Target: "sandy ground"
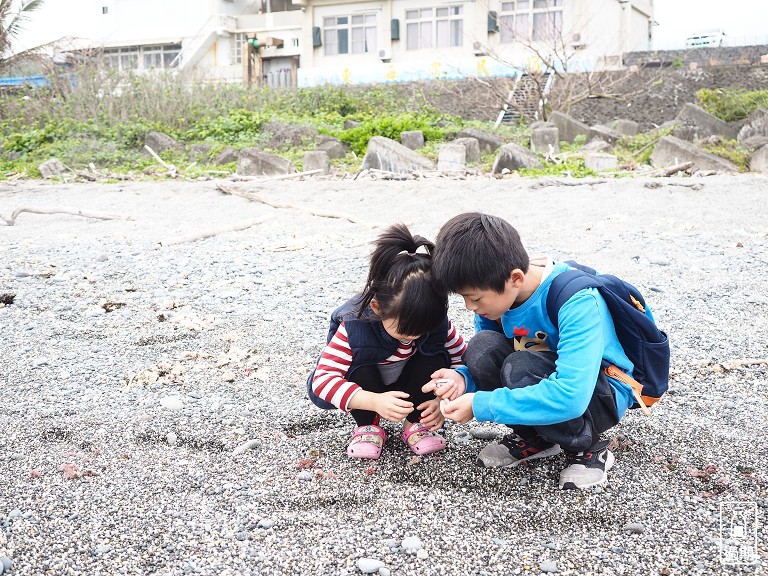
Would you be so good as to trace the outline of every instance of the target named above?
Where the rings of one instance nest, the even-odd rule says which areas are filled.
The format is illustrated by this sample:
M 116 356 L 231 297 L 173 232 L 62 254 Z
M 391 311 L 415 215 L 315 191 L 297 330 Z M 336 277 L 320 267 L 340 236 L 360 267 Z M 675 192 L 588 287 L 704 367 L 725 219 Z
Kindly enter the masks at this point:
M 383 563 L 382 573 L 426 575 L 558 573 L 563 574 L 715 574 L 765 571 L 768 469 L 767 350 L 768 178 L 756 176 L 720 176 L 696 179 L 626 179 L 570 185 L 521 178 L 405 181 L 288 181 L 225 183 L 294 208 L 277 208 L 220 193 L 213 182 L 151 182 L 69 185 L 42 182 L 0 183 L 0 214 L 7 217 L 16 207 L 68 207 L 127 215 L 132 220 L 97 220 L 62 214 L 20 214 L 14 227 L 0 227 L 0 293 L 15 293 L 15 302 L 0 309 L 0 554 L 13 561 L 12 574 L 359 574 L 361 557 Z M 381 226 L 400 220 L 432 239 L 445 219 L 471 209 L 504 216 L 518 228 L 531 253 L 574 259 L 622 276 L 642 289 L 674 347 L 671 391 L 647 418 L 634 410 L 615 428 L 617 462 L 606 488 L 576 493 L 556 490 L 562 456 L 516 470 L 481 470 L 473 462 L 487 441 L 473 437 L 504 430 L 476 423 L 446 426 L 449 448 L 442 454 L 415 460 L 403 447 L 394 424 L 382 459 L 375 464 L 348 461 L 343 451 L 352 421 L 342 413 L 317 411 L 305 398 L 304 379 L 324 341 L 329 311 L 363 284 L 369 244 Z M 722 519 L 728 528 L 734 501 L 748 508 L 747 526 L 756 526 L 756 565 L 729 567 L 721 562 Z M 173 241 L 253 220 L 258 225 L 193 242 Z M 471 335 L 471 318 L 454 297 L 450 314 L 467 338 Z M 311 215 L 311 210 L 343 213 L 355 221 Z M 415 536 L 420 544 L 409 551 L 402 540 Z

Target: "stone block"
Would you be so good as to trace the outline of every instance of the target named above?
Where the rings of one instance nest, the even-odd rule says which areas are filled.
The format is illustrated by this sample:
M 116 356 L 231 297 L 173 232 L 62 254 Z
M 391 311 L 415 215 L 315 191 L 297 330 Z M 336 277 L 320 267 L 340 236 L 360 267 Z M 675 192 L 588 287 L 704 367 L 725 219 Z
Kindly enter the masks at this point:
M 540 125 L 532 129 L 530 145 L 532 151 L 543 154 L 555 154 L 560 152 L 560 148 L 559 131 L 557 127 L 553 125 Z
M 151 148 L 154 152 L 159 153 L 166 150 L 171 149 L 179 148 L 180 146 L 179 142 L 165 133 L 154 131 L 150 131 L 145 136 L 145 145 Z
M 639 130 L 639 123 L 632 120 L 622 119 L 617 119 L 610 123 L 609 127 L 619 133 L 625 136 L 634 136 L 638 134 Z
M 413 171 L 430 171 L 435 169 L 434 162 L 403 145 L 390 139 L 380 136 L 374 136 L 369 141 L 361 169 L 376 169 L 398 173 L 409 173 Z
M 768 137 L 768 110 L 767 110 L 761 108 L 754 111 L 748 118 L 745 123 L 739 131 L 736 139 L 740 142 L 756 137 Z
M 460 144 L 464 146 L 466 151 L 466 162 L 479 162 L 481 159 L 480 145 L 478 139 L 471 137 L 464 137 L 453 140 L 453 144 Z
M 694 139 L 705 139 L 713 135 L 721 136 L 727 139 L 735 139 L 737 134 L 735 127 L 724 121 L 710 114 L 703 109 L 691 103 L 686 103 L 675 118 L 676 122 L 681 126 L 695 126 L 695 134 Z
M 737 166 L 725 159 L 710 153 L 688 142 L 672 136 L 664 136 L 656 143 L 651 158 L 652 163 L 657 167 L 661 168 L 687 162 L 693 162 L 692 170 L 712 170 L 730 173 L 738 172 Z
M 495 151 L 505 144 L 506 140 L 499 135 L 472 128 L 464 128 L 459 133 L 458 138 L 474 138 L 478 141 L 481 152 L 485 153 Z
M 201 163 L 207 163 L 210 159 L 211 146 L 205 144 L 192 144 L 189 148 L 188 154 L 191 161 Z
M 768 174 L 768 145 L 764 145 L 753 153 L 750 159 L 749 164 L 750 171 L 764 174 Z
M 38 169 L 42 177 L 46 179 L 62 175 L 66 169 L 62 162 L 56 158 L 52 158 L 38 165 Z
M 360 126 L 360 122 L 355 120 L 347 119 L 346 121 L 345 119 L 343 126 L 344 130 L 349 130 L 357 127 Z
M 447 172 L 453 172 L 464 171 L 466 168 L 466 158 L 467 148 L 463 145 L 454 143 L 441 144 L 438 156 L 437 170 Z
M 609 144 L 613 145 L 624 136 L 622 134 L 608 126 L 598 124 L 588 128 L 587 141 L 590 141 L 594 139 L 599 139 L 609 143 Z
M 317 145 L 316 150 L 326 152 L 330 159 L 336 159 L 343 158 L 347 155 L 348 147 L 337 139 L 330 137 L 326 137 Z
M 290 161 L 272 154 L 266 153 L 255 147 L 241 149 L 236 174 L 243 176 L 264 176 L 283 175 L 295 173 L 296 169 Z
M 318 169 L 322 170 L 322 174 L 329 174 L 330 170 L 330 156 L 324 151 L 308 151 L 304 153 L 303 160 L 303 171 L 309 171 Z
M 219 165 L 226 164 L 237 161 L 239 158 L 239 153 L 234 147 L 228 146 L 223 148 L 219 154 L 214 158 L 214 163 Z
M 584 159 L 585 168 L 599 172 L 612 171 L 618 169 L 618 158 L 614 155 L 602 153 L 593 153 L 585 156 Z
M 585 124 L 564 113 L 553 111 L 548 115 L 548 121 L 556 126 L 559 131 L 559 137 L 561 141 L 565 141 L 570 143 L 574 142 L 577 136 L 582 135 L 586 137 L 589 131 L 589 127 Z
M 401 132 L 400 139 L 400 143 L 405 146 L 412 150 L 416 150 L 424 147 L 425 140 L 422 130 L 415 130 L 413 131 L 407 131 Z
M 512 171 L 518 170 L 521 168 L 532 168 L 541 165 L 542 159 L 539 155 L 515 143 L 508 143 L 500 147 L 494 162 L 492 170 L 493 174 L 500 174 L 505 169 Z
M 590 153 L 601 152 L 610 149 L 611 145 L 607 142 L 599 138 L 595 138 L 587 143 L 580 149 L 582 153 Z

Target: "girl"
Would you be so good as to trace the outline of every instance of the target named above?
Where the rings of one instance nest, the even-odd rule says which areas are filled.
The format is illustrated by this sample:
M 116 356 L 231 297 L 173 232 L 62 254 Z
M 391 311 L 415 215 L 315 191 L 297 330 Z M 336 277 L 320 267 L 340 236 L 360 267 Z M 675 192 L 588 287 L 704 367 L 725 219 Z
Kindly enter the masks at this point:
M 351 458 L 378 459 L 387 435 L 379 423 L 381 417 L 394 423 L 406 419 L 402 440 L 416 454 L 425 455 L 445 448 L 445 439 L 433 431 L 442 427 L 444 420 L 439 408 L 439 398 L 421 390 L 437 369 L 459 366 L 466 344 L 446 315 L 448 306 L 447 296 L 435 290 L 431 276 L 431 254 L 435 245 L 421 236 L 413 236 L 404 224 L 389 227 L 375 242 L 364 292 L 350 300 L 333 312 L 326 346 L 307 382 L 309 398 L 316 405 L 325 409 L 338 408 L 351 414 L 357 424 L 346 452 Z M 425 253 L 416 252 L 423 246 Z

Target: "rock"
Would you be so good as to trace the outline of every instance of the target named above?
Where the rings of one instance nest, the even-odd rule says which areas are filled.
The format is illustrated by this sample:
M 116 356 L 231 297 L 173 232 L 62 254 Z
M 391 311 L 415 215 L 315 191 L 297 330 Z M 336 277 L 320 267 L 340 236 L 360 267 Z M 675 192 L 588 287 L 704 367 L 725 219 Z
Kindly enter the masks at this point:
M 531 138 L 531 150 L 538 153 L 545 154 L 555 154 L 560 152 L 559 135 L 559 131 L 557 127 L 552 125 L 541 125 L 532 129 Z
M 636 522 L 629 522 L 624 525 L 623 529 L 631 533 L 637 534 L 641 534 L 646 530 L 643 524 Z
M 189 148 L 189 157 L 191 161 L 196 162 L 207 163 L 210 158 L 211 147 L 206 144 L 192 144 Z
M 750 171 L 764 174 L 768 174 L 768 143 L 754 152 L 750 159 L 749 164 Z
M 548 560 L 544 560 L 539 564 L 539 568 L 542 572 L 551 573 L 555 573 L 559 571 L 556 562 Z
M 423 132 L 420 130 L 415 130 L 413 131 L 405 131 L 401 133 L 400 138 L 400 143 L 405 146 L 412 150 L 416 150 L 424 147 L 424 141 L 425 143 Z
M 317 135 L 317 130 L 312 127 L 303 125 L 287 124 L 276 122 L 267 122 L 262 128 L 262 133 L 270 135 L 263 147 L 270 149 L 278 149 L 288 147 L 299 147 L 303 145 L 306 139 L 314 139 Z
M 403 539 L 401 545 L 404 550 L 419 551 L 422 547 L 422 543 L 417 536 L 408 536 Z
M 480 145 L 478 140 L 473 137 L 464 137 L 462 138 L 457 138 L 451 142 L 454 144 L 460 144 L 464 146 L 466 150 L 466 154 L 465 158 L 466 162 L 479 162 L 481 159 Z
M 38 165 L 38 169 L 42 177 L 46 179 L 62 175 L 66 169 L 61 161 L 56 158 L 52 158 Z
M 159 400 L 159 404 L 163 407 L 170 410 L 178 410 L 183 407 L 183 403 L 182 399 L 178 396 L 167 396 Z
M 689 134 L 693 134 L 693 139 L 704 139 L 710 136 L 715 135 L 721 136 L 728 139 L 733 139 L 737 136 L 735 128 L 728 123 L 710 114 L 703 109 L 691 103 L 687 103 L 683 107 L 675 119 L 679 126 L 682 127 L 693 127 L 692 131 L 688 128 Z
M 522 168 L 532 168 L 540 165 L 542 161 L 540 156 L 517 144 L 513 143 L 509 143 L 502 146 L 499 150 L 493 165 L 492 171 L 495 175 L 501 173 L 505 169 L 512 171 Z
M 330 159 L 336 159 L 343 158 L 347 155 L 348 147 L 337 139 L 331 137 L 325 136 L 321 138 L 321 142 L 317 145 L 316 150 L 326 152 Z
M 590 128 L 585 124 L 564 113 L 553 111 L 548 115 L 548 120 L 558 128 L 560 140 L 572 143 L 578 135 L 582 135 L 587 136 Z
M 618 168 L 618 158 L 614 155 L 602 153 L 592 153 L 584 157 L 585 168 L 600 172 L 615 170 Z
M 599 125 L 594 125 L 589 128 L 587 136 L 587 141 L 598 139 L 605 141 L 612 145 L 622 138 L 623 134 L 607 126 L 598 124 Z
M 686 162 L 693 162 L 692 170 L 712 170 L 730 173 L 738 173 L 738 168 L 732 163 L 725 159 L 710 153 L 690 143 L 673 136 L 665 136 L 658 141 L 651 156 L 652 163 L 658 167 L 665 167 Z
M 258 445 L 258 440 L 254 439 L 251 439 L 239 445 L 233 450 L 233 454 L 236 455 L 244 452 L 247 450 L 255 449 Z
M 599 152 L 610 149 L 611 145 L 605 141 L 600 138 L 596 138 L 591 140 L 581 148 L 581 152 Z
M 346 121 L 345 119 L 343 126 L 344 130 L 348 130 L 353 129 L 359 126 L 360 126 L 360 122 L 355 120 L 347 119 Z
M 481 152 L 494 152 L 507 142 L 500 136 L 477 129 L 473 128 L 465 128 L 458 133 L 458 138 L 474 138 L 478 141 Z
M 487 427 L 477 427 L 469 430 L 469 434 L 474 438 L 482 440 L 494 440 L 499 436 L 499 432 L 496 429 Z
M 265 529 L 269 529 L 273 527 L 274 525 L 274 521 L 270 519 L 263 519 L 258 522 L 257 527 L 260 528 Z
M 231 146 L 227 146 L 219 152 L 215 158 L 214 163 L 219 165 L 226 164 L 237 161 L 239 158 L 239 154 L 237 150 Z
M 442 144 L 439 150 L 437 169 L 445 172 L 464 171 L 466 167 L 466 147 L 461 144 L 449 143 Z
M 367 558 L 361 558 L 357 560 L 356 564 L 358 568 L 362 573 L 367 574 L 372 574 L 380 570 L 384 566 L 384 562 L 375 559 Z
M 162 132 L 156 131 L 150 131 L 145 136 L 145 145 L 151 148 L 154 152 L 159 153 L 166 150 L 179 148 L 180 146 L 179 142 L 170 136 Z
M 638 134 L 639 130 L 639 124 L 632 120 L 621 119 L 617 119 L 610 123 L 609 127 L 613 130 L 625 136 L 634 136 Z
M 742 146 L 750 150 L 756 150 L 759 148 L 768 144 L 768 136 L 751 136 L 753 137 L 746 138 L 740 142 Z
M 170 446 L 176 446 L 178 441 L 178 439 L 177 435 L 173 432 L 169 432 L 166 436 L 166 443 Z
M 768 137 L 768 110 L 760 108 L 752 112 L 752 114 L 747 118 L 746 122 L 739 131 L 737 136 L 737 140 L 742 143 L 747 140 L 757 137 Z
M 423 548 L 420 548 L 417 552 L 416 554 L 417 558 L 423 560 L 428 558 L 429 554 L 427 550 Z
M 362 165 L 362 170 L 369 169 L 376 169 L 399 173 L 408 173 L 412 171 L 429 170 L 434 170 L 435 166 L 432 161 L 405 146 L 385 137 L 375 136 L 369 140 L 366 153 Z
M 12 568 L 12 561 L 10 557 L 6 556 L 2 556 L 1 558 L 0 556 L 0 566 L 2 566 L 4 572 L 10 572 Z
M 295 173 L 296 169 L 291 162 L 278 156 L 266 153 L 255 147 L 245 148 L 241 151 L 237 168 L 237 174 L 241 176 L 262 176 L 283 175 Z
M 303 168 L 304 172 L 318 169 L 322 171 L 321 173 L 325 175 L 329 174 L 330 170 L 330 158 L 327 152 L 323 151 L 308 151 L 304 153 L 303 160 Z

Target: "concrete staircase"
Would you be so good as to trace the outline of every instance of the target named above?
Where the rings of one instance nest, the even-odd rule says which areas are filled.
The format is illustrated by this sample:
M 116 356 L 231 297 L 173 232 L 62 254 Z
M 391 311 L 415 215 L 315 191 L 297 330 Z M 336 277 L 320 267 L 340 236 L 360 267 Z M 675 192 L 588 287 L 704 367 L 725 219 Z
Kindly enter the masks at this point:
M 501 124 L 511 124 L 523 120 L 531 122 L 542 118 L 542 112 L 546 102 L 546 98 L 552 87 L 555 75 L 548 72 L 536 77 L 526 73 L 517 76 L 514 84 L 503 104 L 499 112 L 495 125 L 496 128 Z

